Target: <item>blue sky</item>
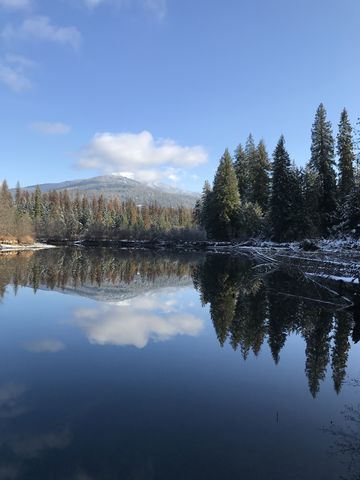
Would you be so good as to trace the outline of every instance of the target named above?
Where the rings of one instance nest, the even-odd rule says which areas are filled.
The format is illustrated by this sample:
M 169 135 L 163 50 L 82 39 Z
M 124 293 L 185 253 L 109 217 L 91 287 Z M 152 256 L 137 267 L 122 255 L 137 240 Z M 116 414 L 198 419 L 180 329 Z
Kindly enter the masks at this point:
M 284 133 L 291 156 L 297 164 L 304 164 L 309 158 L 311 124 L 318 104 L 323 101 L 336 131 L 341 109 L 346 106 L 354 123 L 360 114 L 360 0 L 29 0 L 0 0 L 0 153 L 1 175 L 13 186 L 18 179 L 24 185 L 88 177 L 103 173 L 120 172 L 139 180 L 168 182 L 192 190 L 200 190 L 205 178 L 212 178 L 220 156 L 227 146 L 231 151 L 252 132 L 256 140 L 264 138 L 270 153 L 273 149 L 280 135 Z

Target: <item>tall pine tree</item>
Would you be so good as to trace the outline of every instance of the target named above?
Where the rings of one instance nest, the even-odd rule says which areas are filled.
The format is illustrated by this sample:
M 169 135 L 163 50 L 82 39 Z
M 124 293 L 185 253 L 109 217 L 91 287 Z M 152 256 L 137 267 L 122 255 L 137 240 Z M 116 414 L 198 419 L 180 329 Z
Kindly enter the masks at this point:
M 261 140 L 258 145 L 256 151 L 255 163 L 251 167 L 252 193 L 252 197 L 251 201 L 258 204 L 262 210 L 263 213 L 266 213 L 268 207 L 270 191 L 270 178 L 269 173 L 271 169 L 271 166 L 265 144 L 263 140 Z
M 316 176 L 316 185 L 318 200 L 318 205 L 319 223 L 318 228 L 321 235 L 329 234 L 329 230 L 335 223 L 337 205 L 336 198 L 336 174 L 334 168 L 334 142 L 331 124 L 326 117 L 326 111 L 324 105 L 321 103 L 317 110 L 312 130 L 311 158 L 309 164 L 309 168 Z
M 241 200 L 248 202 L 255 203 L 254 199 L 255 195 L 254 186 L 254 176 L 258 159 L 258 154 L 252 134 L 249 134 L 245 146 L 245 155 L 247 171 L 247 182 L 245 191 L 245 195 Z
M 280 242 L 285 241 L 292 240 L 292 228 L 294 215 L 292 197 L 293 173 L 291 167 L 290 158 L 288 153 L 285 148 L 285 141 L 284 136 L 281 136 L 274 152 L 273 157 L 273 164 L 272 168 L 273 172 L 272 189 L 270 201 L 270 218 L 272 234 L 273 239 Z
M 342 203 L 350 193 L 354 185 L 354 166 L 355 158 L 352 134 L 352 129 L 346 109 L 344 109 L 341 114 L 337 139 L 338 168 L 339 170 L 339 198 Z
M 214 180 L 211 205 L 212 211 L 212 233 L 213 237 L 219 240 L 229 240 L 235 235 L 237 224 L 237 218 L 240 205 L 240 197 L 238 187 L 238 183 L 231 156 L 227 148 L 222 156 Z
M 234 167 L 238 182 L 238 186 L 240 197 L 244 202 L 246 196 L 246 192 L 248 184 L 249 178 L 249 174 L 246 155 L 244 150 L 241 144 L 239 144 L 235 151 L 235 156 Z

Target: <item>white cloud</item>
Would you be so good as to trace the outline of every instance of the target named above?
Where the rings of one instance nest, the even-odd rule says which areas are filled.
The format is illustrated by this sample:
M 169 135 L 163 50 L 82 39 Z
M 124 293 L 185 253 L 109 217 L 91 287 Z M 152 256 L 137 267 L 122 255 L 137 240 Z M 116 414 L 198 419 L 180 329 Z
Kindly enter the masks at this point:
M 107 4 L 112 5 L 118 7 L 126 7 L 137 6 L 155 15 L 159 20 L 163 19 L 166 13 L 167 5 L 167 0 L 83 0 L 84 5 L 91 9 Z
M 166 13 L 166 11 L 167 5 L 166 0 L 143 0 L 144 7 L 155 14 L 159 20 L 163 19 Z
M 72 26 L 64 27 L 54 25 L 48 17 L 42 16 L 33 16 L 28 18 L 27 18 L 20 24 L 16 26 L 9 24 L 2 30 L 2 36 L 4 39 L 9 41 L 13 39 L 33 39 L 52 42 L 62 45 L 71 45 L 75 50 L 79 48 L 83 38 L 77 28 Z
M 36 65 L 33 61 L 25 57 L 18 55 L 11 54 L 7 54 L 4 60 L 0 60 L 0 82 L 10 89 L 16 92 L 20 92 L 28 90 L 32 87 L 32 83 L 29 79 L 27 75 L 27 71 L 32 68 Z
M 155 341 L 165 341 L 179 335 L 198 336 L 204 327 L 203 320 L 191 314 L 184 313 L 174 296 L 165 301 L 157 294 L 146 294 L 146 295 L 114 304 L 103 304 L 99 307 L 92 309 L 80 309 L 75 312 L 75 324 L 83 330 L 91 343 L 102 345 L 108 344 L 122 346 L 131 345 L 141 349 L 145 347 L 151 339 Z
M 176 180 L 184 169 L 196 167 L 207 162 L 207 153 L 202 146 L 185 147 L 179 145 L 171 139 L 161 139 L 155 140 L 150 132 L 144 131 L 140 133 L 97 133 L 92 140 L 80 153 L 80 159 L 78 163 L 79 167 L 94 169 L 106 173 L 119 173 L 143 181 L 156 181 L 162 179 Z
M 4 7 L 4 8 L 17 10 L 28 9 L 31 5 L 31 0 L 0 0 L 0 7 Z
M 35 67 L 38 64 L 32 60 L 23 56 L 15 54 L 8 53 L 5 57 L 5 61 L 9 64 L 13 65 L 20 70 L 23 71 L 27 69 Z
M 61 351 L 65 349 L 65 346 L 63 342 L 56 340 L 39 340 L 37 341 L 31 342 L 25 345 L 25 350 L 32 353 L 56 353 Z
M 32 85 L 31 81 L 22 73 L 18 71 L 14 68 L 5 64 L 0 62 L 0 82 L 12 90 L 16 92 L 20 92 L 31 89 Z
M 84 0 L 85 5 L 89 8 L 94 8 L 104 3 L 104 0 Z
M 31 130 L 35 132 L 47 135 L 64 135 L 70 132 L 71 128 L 69 125 L 59 122 L 52 123 L 50 122 L 35 122 L 30 125 Z

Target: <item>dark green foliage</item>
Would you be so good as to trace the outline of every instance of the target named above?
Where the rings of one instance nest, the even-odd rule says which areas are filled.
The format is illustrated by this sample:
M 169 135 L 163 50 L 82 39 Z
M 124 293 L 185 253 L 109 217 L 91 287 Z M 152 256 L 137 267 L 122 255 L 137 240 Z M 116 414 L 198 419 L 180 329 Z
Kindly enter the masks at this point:
M 303 174 L 303 183 L 304 205 L 304 232 L 305 236 L 308 236 L 313 238 L 317 236 L 318 234 L 320 219 L 318 204 L 319 199 L 317 191 L 317 174 L 315 173 L 307 166 Z
M 360 183 L 360 119 L 359 117 L 356 124 L 355 141 L 355 146 L 354 144 L 355 150 L 355 164 L 354 173 L 355 181 L 356 183 Z
M 336 312 L 335 321 L 335 326 L 334 343 L 332 349 L 332 376 L 336 393 L 340 393 L 343 384 L 346 376 L 346 370 L 348 355 L 350 348 L 349 338 L 352 330 L 352 325 L 347 313 L 343 311 Z
M 209 237 L 212 237 L 213 219 L 212 199 L 213 197 L 211 187 L 208 181 L 205 181 L 200 201 L 200 205 L 201 209 L 199 213 L 199 223 L 208 233 Z
M 34 199 L 34 212 L 33 214 L 35 219 L 38 220 L 42 217 L 44 213 L 43 209 L 42 198 L 42 194 L 39 186 L 37 186 L 35 190 Z
M 254 168 L 257 162 L 257 151 L 254 140 L 252 134 L 249 134 L 245 146 L 245 163 L 247 171 L 246 178 L 246 186 L 244 196 L 241 201 L 245 201 L 254 203 Z
M 360 183 L 354 186 L 351 192 L 348 196 L 344 204 L 344 208 L 342 210 L 341 222 L 339 226 L 339 232 L 352 233 L 355 237 L 360 238 Z
M 291 167 L 289 155 L 285 148 L 285 138 L 281 136 L 273 155 L 273 169 L 272 189 L 270 201 L 270 218 L 272 229 L 272 236 L 274 240 L 279 242 L 292 240 L 294 236 L 293 232 L 295 219 L 293 210 L 294 204 L 293 194 L 292 190 L 295 178 L 294 174 Z
M 259 205 L 263 213 L 266 213 L 269 204 L 270 188 L 270 178 L 269 174 L 271 170 L 271 166 L 264 142 L 262 139 L 257 147 L 254 164 L 250 165 L 252 194 L 251 202 Z
M 212 235 L 215 239 L 222 240 L 229 240 L 235 235 L 236 231 L 237 216 L 240 205 L 240 198 L 237 179 L 229 151 L 226 149 L 221 159 L 215 176 L 212 195 L 211 206 L 213 217 Z
M 246 202 L 241 204 L 238 214 L 237 223 L 237 239 L 244 240 L 253 237 L 257 237 L 261 235 L 263 231 L 264 225 L 264 220 L 263 213 L 261 209 L 258 204 Z
M 339 180 L 339 186 L 338 184 L 340 201 L 344 201 L 347 195 L 349 195 L 353 188 L 354 184 L 354 168 L 355 158 L 352 135 L 352 129 L 346 109 L 341 112 L 341 117 L 339 125 L 339 132 L 337 138 L 337 152 L 339 159 L 338 158 Z
M 320 381 L 324 380 L 329 359 L 330 345 L 331 338 L 330 334 L 332 327 L 332 314 L 326 310 L 318 308 L 313 314 L 307 313 L 309 324 L 305 327 L 306 351 L 306 365 L 305 369 L 308 379 L 309 389 L 313 397 L 315 398 L 320 389 Z M 314 323 L 314 316 L 318 320 Z
M 312 130 L 311 158 L 309 164 L 309 168 L 315 176 L 316 189 L 318 200 L 319 226 L 319 233 L 322 235 L 327 235 L 330 228 L 335 224 L 337 207 L 336 196 L 336 176 L 334 168 L 334 142 L 331 124 L 326 118 L 326 110 L 321 103 L 316 112 Z
M 240 351 L 245 360 L 251 352 L 257 355 L 266 339 L 275 363 L 279 363 L 282 350 L 290 334 L 301 334 L 306 342 L 306 363 L 305 368 L 311 395 L 316 396 L 329 364 L 331 348 L 331 365 L 335 391 L 339 392 L 345 376 L 349 346 L 349 337 L 354 326 L 354 322 L 351 312 L 343 310 L 336 314 L 335 328 L 331 336 L 334 325 L 333 313 L 328 310 L 328 303 L 323 304 L 311 301 L 322 298 L 318 286 L 313 283 L 299 281 L 298 276 L 286 268 L 280 268 L 261 276 L 248 257 L 216 255 L 210 255 L 194 269 L 193 278 L 195 288 L 200 292 L 202 304 L 210 304 L 210 313 L 219 343 L 223 346 L 227 341 L 235 351 Z M 332 337 L 335 341 L 331 347 Z
M 258 204 L 264 214 L 268 208 L 270 189 L 270 178 L 269 173 L 271 169 L 271 165 L 269 160 L 264 141 L 260 141 L 256 148 L 253 137 L 250 133 L 247 140 L 245 150 L 239 145 L 235 152 L 235 156 L 234 167 L 238 181 L 239 192 L 241 201 L 254 204 Z
M 235 151 L 235 156 L 234 167 L 238 182 L 238 187 L 241 200 L 244 201 L 246 198 L 248 182 L 249 182 L 249 174 L 247 162 L 247 158 L 244 150 L 241 144 L 239 144 Z

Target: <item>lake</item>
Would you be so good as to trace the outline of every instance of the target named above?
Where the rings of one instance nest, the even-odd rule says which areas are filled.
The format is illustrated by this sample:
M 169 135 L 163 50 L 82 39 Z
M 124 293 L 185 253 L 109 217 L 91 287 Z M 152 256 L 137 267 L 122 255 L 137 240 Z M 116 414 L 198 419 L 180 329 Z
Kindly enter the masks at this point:
M 356 479 L 360 470 L 360 365 L 359 328 L 350 312 L 334 302 L 320 298 L 318 287 L 300 285 L 290 278 L 276 272 L 260 275 L 248 257 L 221 255 L 179 254 L 103 249 L 61 248 L 0 256 L 0 479 L 104 480 L 263 479 Z

